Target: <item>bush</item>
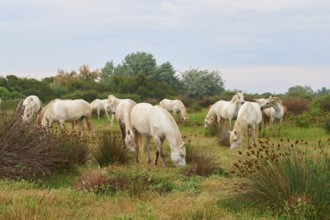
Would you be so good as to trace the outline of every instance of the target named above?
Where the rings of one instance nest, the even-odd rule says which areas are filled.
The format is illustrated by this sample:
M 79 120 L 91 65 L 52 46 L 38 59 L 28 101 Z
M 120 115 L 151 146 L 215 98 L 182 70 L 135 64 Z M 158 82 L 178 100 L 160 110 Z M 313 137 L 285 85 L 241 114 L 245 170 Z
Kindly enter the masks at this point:
M 128 163 L 130 159 L 129 157 L 129 153 L 127 149 L 124 145 L 120 136 L 109 132 L 104 132 L 106 133 L 102 133 L 98 139 L 99 141 L 93 150 L 93 155 L 95 159 L 96 159 L 100 166 L 106 166 L 110 164 L 116 163 L 121 164 L 126 164 Z
M 325 119 L 324 124 L 324 128 L 328 134 L 329 132 L 330 134 L 330 118 L 329 117 Z
M 329 112 L 330 110 L 330 95 L 325 95 L 327 96 L 323 96 L 317 100 L 318 103 L 321 109 L 325 112 Z
M 283 105 L 287 107 L 288 112 L 292 112 L 294 115 L 298 115 L 301 114 L 309 109 L 310 105 L 310 102 L 307 100 L 302 98 L 297 97 L 293 98 L 283 99 Z
M 294 219 L 329 219 L 330 197 L 330 175 L 329 171 L 330 165 L 330 159 L 328 154 L 324 150 L 321 141 L 318 147 L 309 148 L 307 143 L 302 140 L 293 142 L 281 140 L 279 144 L 269 143 L 269 141 L 263 142 L 253 148 L 249 148 L 246 152 L 239 151 L 239 158 L 235 164 L 232 172 L 244 177 L 246 181 L 240 185 L 240 194 L 235 198 L 270 210 L 280 215 Z
M 60 170 L 69 169 L 76 163 L 84 163 L 88 158 L 88 145 L 86 141 L 79 140 L 78 137 L 70 136 L 61 133 L 60 135 L 50 133 L 46 133 L 44 129 L 38 128 L 30 124 L 25 124 L 19 119 L 15 118 L 15 116 L 2 113 L 0 116 L 0 178 L 8 178 L 13 179 L 18 178 L 22 178 L 30 180 L 36 180 L 50 174 L 58 172 Z

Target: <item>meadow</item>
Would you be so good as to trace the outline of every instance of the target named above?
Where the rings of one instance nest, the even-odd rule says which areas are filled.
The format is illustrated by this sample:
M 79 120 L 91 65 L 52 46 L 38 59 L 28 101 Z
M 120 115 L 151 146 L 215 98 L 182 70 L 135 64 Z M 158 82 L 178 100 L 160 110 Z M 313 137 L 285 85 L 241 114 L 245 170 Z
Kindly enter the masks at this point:
M 245 177 L 235 172 L 235 163 L 251 152 L 251 148 L 244 146 L 234 150 L 219 143 L 218 135 L 211 135 L 209 130 L 205 129 L 203 123 L 207 108 L 196 111 L 188 109 L 189 121 L 185 122 L 181 118 L 176 118 L 187 149 L 187 166 L 183 168 L 174 167 L 169 157 L 170 153 L 169 147 L 166 140 L 163 145 L 167 167 L 163 168 L 160 162 L 157 167 L 147 163 L 146 151 L 141 146 L 140 151 L 140 164 L 135 163 L 134 154 L 128 154 L 125 163 L 115 162 L 101 166 L 92 155 L 84 165 L 75 165 L 73 169 L 67 170 L 48 176 L 36 181 L 30 181 L 22 179 L 8 180 L 0 180 L 0 219 L 304 219 L 307 212 L 314 212 L 308 206 L 310 198 L 299 197 L 299 202 L 283 201 L 287 203 L 287 209 L 278 210 L 261 206 L 246 201 L 240 195 L 244 194 L 245 190 L 242 186 L 246 183 Z M 294 146 L 302 150 L 309 149 L 305 152 L 316 152 L 321 145 L 327 156 L 329 151 L 329 134 L 318 124 L 311 123 L 309 127 L 298 127 L 294 116 L 284 119 L 281 137 L 270 137 L 269 132 L 265 135 L 260 135 L 260 143 L 267 143 L 267 146 L 281 146 L 287 148 Z M 119 134 L 120 130 L 116 121 L 111 127 L 103 114 L 100 120 L 94 115 L 93 122 L 96 135 L 95 139 L 88 137 L 91 148 L 98 141 L 102 134 Z M 321 190 L 325 196 L 329 195 L 329 183 Z M 153 160 L 155 151 L 153 140 L 151 146 L 151 154 Z M 329 170 L 323 175 L 329 181 Z M 314 216 L 324 218 L 330 217 L 316 214 Z M 121 143 L 121 139 L 117 137 L 116 141 Z M 252 150 L 259 147 L 252 145 Z M 330 204 L 325 204 L 327 209 Z

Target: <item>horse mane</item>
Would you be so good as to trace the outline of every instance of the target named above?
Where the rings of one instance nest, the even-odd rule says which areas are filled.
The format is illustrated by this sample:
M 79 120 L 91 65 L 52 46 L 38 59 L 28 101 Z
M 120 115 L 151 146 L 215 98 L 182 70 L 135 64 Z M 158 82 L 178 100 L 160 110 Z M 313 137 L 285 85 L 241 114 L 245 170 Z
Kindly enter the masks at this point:
M 159 105 L 155 105 L 158 107 L 164 112 L 167 117 L 172 123 L 171 123 L 174 128 L 176 137 L 177 137 L 176 142 L 177 146 L 182 145 L 182 143 L 178 143 L 178 140 L 181 140 L 183 142 L 181 134 L 179 130 L 179 128 L 176 122 L 170 113 L 166 110 L 160 106 Z

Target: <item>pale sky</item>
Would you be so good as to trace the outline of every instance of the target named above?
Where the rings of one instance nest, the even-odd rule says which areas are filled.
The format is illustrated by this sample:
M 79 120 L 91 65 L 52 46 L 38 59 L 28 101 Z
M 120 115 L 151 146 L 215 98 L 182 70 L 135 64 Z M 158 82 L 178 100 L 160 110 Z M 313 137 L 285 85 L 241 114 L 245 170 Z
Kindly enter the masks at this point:
M 330 0 L 153 0 L 0 0 L 0 75 L 5 76 L 9 74 L 25 77 L 40 79 L 49 76 L 55 76 L 60 68 L 65 71 L 78 70 L 81 65 L 88 65 L 91 70 L 103 68 L 107 61 L 113 60 L 115 65 L 120 64 L 126 55 L 136 52 L 146 52 L 155 56 L 158 65 L 168 61 L 173 65 L 177 72 L 181 72 L 194 68 L 214 70 L 220 71 L 225 82 L 225 89 L 237 89 L 247 93 L 285 93 L 291 87 L 297 85 L 306 85 L 315 90 L 325 87 L 330 88 Z

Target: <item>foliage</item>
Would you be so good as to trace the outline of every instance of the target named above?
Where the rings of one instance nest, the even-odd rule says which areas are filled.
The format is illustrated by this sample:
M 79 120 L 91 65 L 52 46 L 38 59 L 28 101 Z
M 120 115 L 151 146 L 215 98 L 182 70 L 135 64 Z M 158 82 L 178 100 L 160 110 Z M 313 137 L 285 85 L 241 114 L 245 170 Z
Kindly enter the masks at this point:
M 330 119 L 328 116 L 324 121 L 324 125 L 323 126 L 327 133 L 330 134 Z
M 62 134 L 56 134 L 48 133 L 43 129 L 36 127 L 31 124 L 25 124 L 17 117 L 8 115 L 5 113 L 1 113 L 0 118 L 0 178 L 22 178 L 32 180 L 38 179 L 50 174 L 58 172 L 60 170 L 71 168 L 76 163 L 83 163 L 87 160 L 88 148 L 86 142 L 77 140 L 77 137 L 73 137 Z
M 93 150 L 93 155 L 96 160 L 100 166 L 107 166 L 110 164 L 116 163 L 121 164 L 126 164 L 128 163 L 130 159 L 129 157 L 129 153 L 127 149 L 124 145 L 120 137 L 119 136 L 109 132 L 106 132 L 101 134 L 98 138 L 99 141 Z
M 153 55 L 145 52 L 135 52 L 137 53 L 133 53 L 126 55 L 123 62 L 115 68 L 114 73 L 115 75 L 119 75 L 129 77 L 131 77 L 138 74 L 142 74 L 146 76 L 147 77 L 149 77 L 154 74 L 154 73 L 156 69 L 156 60 Z
M 319 105 L 323 112 L 330 112 L 330 94 L 328 94 L 326 95 L 321 97 L 316 101 Z
M 181 76 L 181 81 L 183 85 L 183 89 L 182 91 L 185 95 L 198 99 L 200 99 L 205 96 L 212 96 L 217 95 L 224 91 L 224 84 L 221 73 L 217 71 L 213 71 L 194 69 L 184 71 Z
M 301 114 L 306 111 L 310 108 L 310 101 L 307 100 L 299 97 L 295 97 L 295 98 L 290 97 L 288 98 L 284 98 L 282 99 L 283 103 L 283 105 L 287 106 L 287 108 L 288 112 L 292 112 L 294 115 L 298 115 Z
M 287 95 L 293 97 L 298 97 L 306 99 L 311 99 L 314 93 L 310 86 L 304 85 L 306 86 L 296 85 L 296 86 L 290 87 L 287 92 Z
M 260 141 L 260 145 L 248 148 L 246 152 L 239 151 L 239 159 L 234 164 L 234 169 L 232 172 L 247 179 L 240 187 L 240 193 L 235 199 L 243 200 L 287 217 L 298 219 L 326 219 L 330 217 L 328 212 L 330 201 L 329 192 L 330 194 L 330 175 L 329 171 L 330 161 L 329 155 L 325 152 L 321 140 L 318 147 L 308 147 L 308 143 L 303 140 L 293 142 L 281 140 L 279 144 L 270 143 L 269 140 L 265 142 Z

